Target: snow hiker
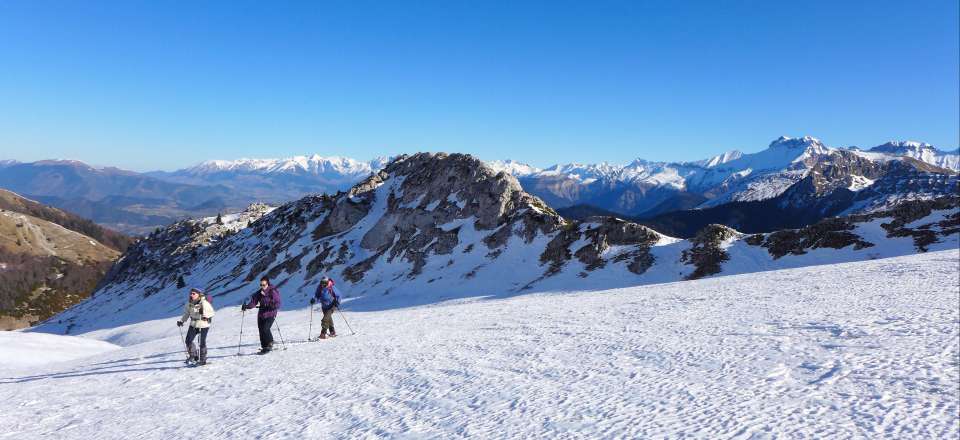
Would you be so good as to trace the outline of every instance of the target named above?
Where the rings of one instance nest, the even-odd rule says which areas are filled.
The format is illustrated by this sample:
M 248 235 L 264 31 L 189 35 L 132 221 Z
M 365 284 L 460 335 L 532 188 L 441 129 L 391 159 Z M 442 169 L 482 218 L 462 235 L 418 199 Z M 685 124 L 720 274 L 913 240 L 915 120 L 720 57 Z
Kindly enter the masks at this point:
M 180 320 L 177 321 L 177 326 L 182 327 L 185 321 L 190 317 L 191 320 L 185 341 L 188 352 L 188 357 L 187 361 L 195 363 L 199 365 L 206 365 L 207 349 L 206 341 L 208 333 L 215 311 L 202 289 L 191 287 L 188 300 L 184 308 L 184 312 Z M 194 339 L 199 333 L 199 352 L 193 342 Z
M 335 308 L 339 307 L 340 302 L 340 298 L 334 287 L 333 280 L 325 276 L 321 280 L 314 297 L 310 301 L 311 306 L 318 301 L 321 303 L 321 308 L 323 312 L 323 317 L 321 321 L 322 330 L 319 339 L 326 339 L 329 331 L 329 337 L 337 337 L 332 318 Z
M 260 354 L 266 354 L 272 350 L 274 340 L 271 330 L 281 304 L 281 299 L 280 294 L 277 288 L 270 284 L 268 277 L 262 277 L 260 280 L 260 289 L 251 296 L 250 301 L 246 304 L 241 305 L 242 310 L 251 309 L 259 305 L 257 320 L 261 346 Z

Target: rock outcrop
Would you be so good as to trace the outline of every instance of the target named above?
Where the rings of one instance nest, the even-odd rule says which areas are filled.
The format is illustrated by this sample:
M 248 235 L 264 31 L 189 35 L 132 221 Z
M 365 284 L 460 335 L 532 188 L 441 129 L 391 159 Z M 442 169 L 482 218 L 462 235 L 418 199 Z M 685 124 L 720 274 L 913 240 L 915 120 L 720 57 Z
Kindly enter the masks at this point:
M 599 217 L 576 221 L 565 219 L 539 199 L 523 191 L 515 176 L 493 170 L 467 154 L 424 153 L 399 157 L 346 192 L 306 197 L 270 211 L 261 208 L 229 218 L 225 228 L 208 219 L 181 222 L 155 233 L 130 248 L 113 269 L 94 297 L 57 318 L 57 328 L 65 332 L 81 328 L 105 306 L 118 313 L 127 308 L 140 310 L 130 315 L 159 314 L 147 305 L 180 300 L 175 281 L 182 276 L 186 285 L 201 287 L 231 303 L 248 294 L 259 277 L 266 276 L 282 289 L 286 304 L 305 304 L 322 275 L 334 277 L 346 298 L 360 297 L 361 304 L 412 304 L 468 296 L 500 295 L 539 290 L 576 289 L 700 278 L 724 273 L 724 262 L 737 257 L 729 251 L 739 245 L 742 235 L 729 227 L 710 225 L 688 241 L 665 236 L 647 227 L 611 217 Z M 813 228 L 751 237 L 746 242 L 768 248 L 773 260 L 820 247 L 869 246 L 850 220 L 835 220 Z M 923 213 L 911 210 L 898 215 L 903 219 Z M 949 230 L 935 227 L 935 235 Z M 927 211 L 940 216 L 938 207 Z
M 712 224 L 704 228 L 691 240 L 691 247 L 683 251 L 681 259 L 684 263 L 692 264 L 695 268 L 693 272 L 684 278 L 690 280 L 720 273 L 722 263 L 730 259 L 725 247 L 733 240 L 743 236 L 737 231 L 724 225 Z

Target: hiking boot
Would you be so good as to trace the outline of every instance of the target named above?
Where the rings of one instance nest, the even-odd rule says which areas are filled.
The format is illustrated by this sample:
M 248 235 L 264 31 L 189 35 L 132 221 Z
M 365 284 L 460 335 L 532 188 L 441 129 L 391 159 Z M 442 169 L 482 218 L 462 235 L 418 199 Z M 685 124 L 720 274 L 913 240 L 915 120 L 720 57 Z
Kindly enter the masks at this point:
M 327 339 L 328 336 L 324 333 L 321 333 L 319 337 L 317 338 L 320 339 Z
M 335 331 L 331 330 L 329 334 L 330 337 L 333 338 L 331 337 L 336 337 L 337 335 Z

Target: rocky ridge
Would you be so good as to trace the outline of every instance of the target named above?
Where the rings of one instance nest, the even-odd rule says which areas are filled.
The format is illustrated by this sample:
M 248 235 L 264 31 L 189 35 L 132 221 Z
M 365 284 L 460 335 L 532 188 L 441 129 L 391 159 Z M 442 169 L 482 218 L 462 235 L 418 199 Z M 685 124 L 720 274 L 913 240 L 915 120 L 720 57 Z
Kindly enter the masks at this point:
M 523 191 L 517 179 L 507 173 L 495 171 L 469 155 L 422 153 L 398 158 L 345 193 L 307 197 L 250 217 L 250 225 L 211 238 L 207 220 L 181 222 L 150 236 L 130 248 L 105 279 L 95 297 L 48 322 L 48 327 L 57 331 L 73 331 L 96 325 L 89 317 L 102 308 L 116 309 L 132 319 L 154 316 L 177 303 L 182 294 L 174 285 L 180 275 L 188 285 L 206 287 L 220 302 L 237 302 L 248 294 L 257 278 L 268 275 L 283 291 L 287 305 L 305 304 L 321 275 L 333 276 L 354 308 L 400 307 L 454 298 L 569 289 L 573 286 L 618 286 L 689 279 L 743 270 L 742 249 L 762 250 L 766 260 L 752 259 L 762 265 L 795 264 L 793 258 L 809 248 L 839 246 L 844 240 L 835 240 L 830 227 L 799 232 L 800 240 L 775 234 L 746 237 L 728 227 L 709 226 L 690 241 L 671 238 L 641 225 L 612 218 L 592 218 L 581 222 L 564 219 L 539 199 Z M 901 239 L 913 241 L 912 232 L 893 232 L 877 238 L 861 225 L 882 220 L 882 214 L 846 220 L 849 244 Z M 931 206 L 927 216 L 944 217 L 928 228 L 934 233 L 934 243 L 916 250 L 950 245 L 958 233 L 939 224 L 956 218 L 944 215 L 958 203 L 954 200 Z M 841 258 L 869 258 L 858 250 Z M 918 229 L 904 222 L 904 231 Z

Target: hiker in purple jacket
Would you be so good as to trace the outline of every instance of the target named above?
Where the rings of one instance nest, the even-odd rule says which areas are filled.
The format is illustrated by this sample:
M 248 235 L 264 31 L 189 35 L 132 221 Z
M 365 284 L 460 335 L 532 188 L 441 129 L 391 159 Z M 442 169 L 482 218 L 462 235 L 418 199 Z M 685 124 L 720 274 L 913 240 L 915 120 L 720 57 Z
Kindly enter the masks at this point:
M 259 333 L 261 345 L 261 350 L 259 354 L 265 354 L 272 350 L 274 340 L 272 334 L 271 330 L 281 304 L 281 299 L 280 294 L 277 288 L 271 285 L 267 277 L 262 277 L 260 281 L 260 289 L 252 295 L 249 302 L 241 306 L 242 310 L 251 309 L 255 307 L 259 307 L 257 319 Z

